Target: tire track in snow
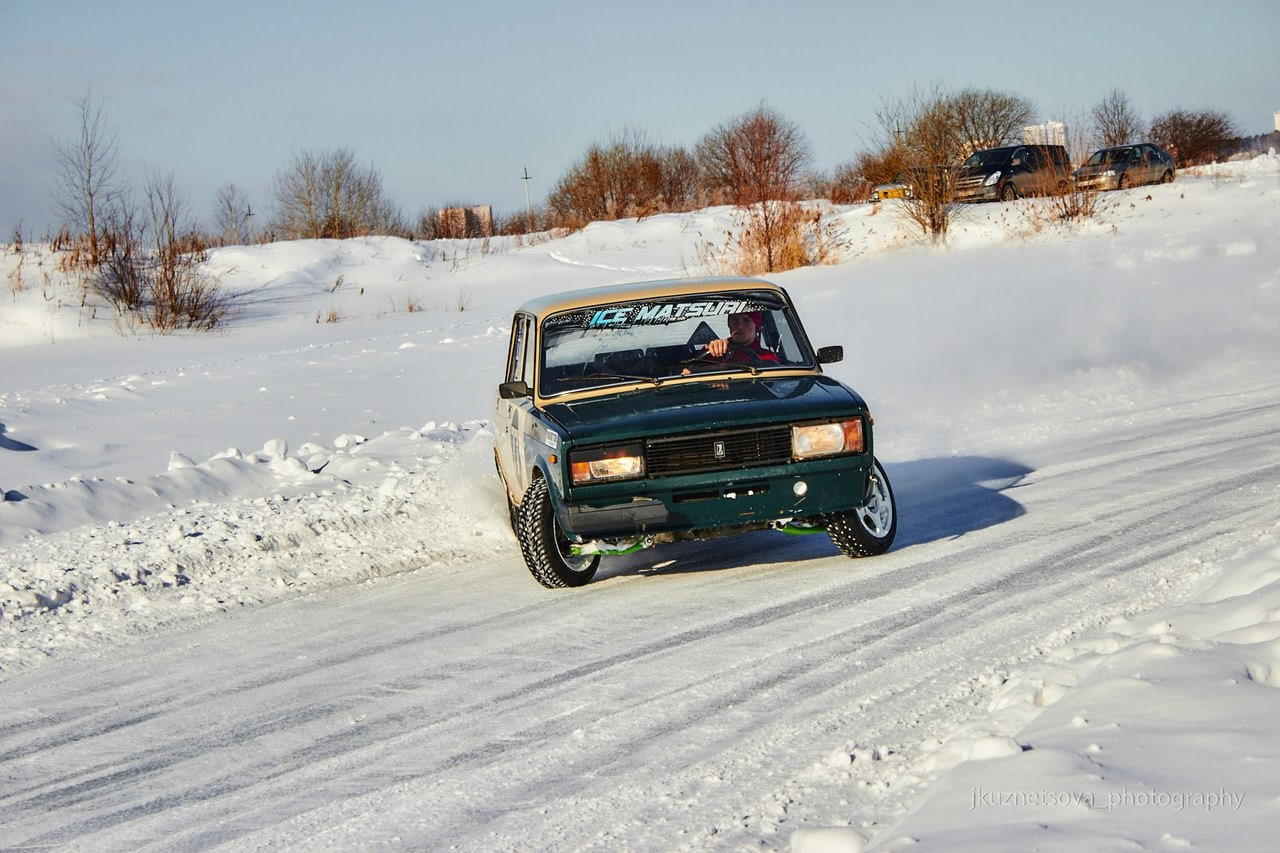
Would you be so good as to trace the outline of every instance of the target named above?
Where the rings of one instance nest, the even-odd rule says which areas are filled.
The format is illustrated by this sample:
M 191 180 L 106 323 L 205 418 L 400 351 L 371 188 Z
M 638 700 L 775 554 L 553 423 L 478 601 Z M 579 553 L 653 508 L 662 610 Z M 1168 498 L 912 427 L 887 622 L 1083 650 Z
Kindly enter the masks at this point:
M 144 742 L 147 728 L 204 708 L 255 708 L 287 694 L 310 695 L 308 680 L 354 678 L 353 670 L 377 671 L 382 659 L 445 642 L 475 643 L 473 662 L 492 656 L 538 662 L 551 670 L 497 668 L 492 678 L 465 678 L 459 702 L 430 708 L 422 700 L 458 660 L 394 670 L 393 677 L 363 681 L 357 694 L 252 712 L 179 743 L 165 742 L 11 788 L 0 805 L 10 815 L 60 813 L 59 828 L 36 832 L 23 843 L 53 843 L 128 835 L 206 842 L 271 837 L 271 830 L 234 815 L 280 814 L 300 791 L 338 778 L 362 791 L 367 801 L 432 791 L 436 819 L 427 837 L 467 844 L 525 813 L 518 805 L 546 797 L 583 800 L 623 817 L 647 778 L 642 771 L 619 792 L 593 796 L 591 779 L 565 778 L 563 758 L 615 772 L 649 751 L 668 756 L 679 735 L 732 715 L 737 725 L 660 778 L 697 779 L 707 767 L 744 784 L 736 799 L 764 798 L 772 787 L 749 779 L 768 746 L 856 727 L 896 744 L 922 735 L 910 725 L 911 709 L 948 703 L 936 695 L 941 651 L 949 667 L 1001 658 L 983 627 L 1022 619 L 1022 627 L 997 632 L 1007 655 L 1043 622 L 1042 609 L 1067 622 L 1098 605 L 1085 591 L 1094 584 L 1176 559 L 1214 542 L 1213 523 L 1187 524 L 1222 503 L 1241 502 L 1232 520 L 1263 523 L 1274 513 L 1265 499 L 1236 493 L 1280 482 L 1280 463 L 1269 432 L 1249 423 L 1276 411 L 1273 406 L 1235 415 L 1236 432 L 1214 437 L 1211 425 L 1173 452 L 1150 436 L 1134 438 L 1103 464 L 1046 466 L 1020 488 L 1030 512 L 1002 526 L 899 551 L 832 582 L 828 566 L 847 566 L 843 558 L 806 562 L 793 569 L 753 568 L 669 576 L 661 589 L 651 579 L 624 575 L 583 595 L 524 603 L 441 625 L 347 643 L 307 661 L 275 661 L 269 671 L 187 694 L 170 682 L 165 696 L 138 695 L 133 710 L 118 708 L 69 747 L 95 748 L 126 733 Z M 607 635 L 609 622 L 631 608 L 662 619 L 664 599 L 675 592 L 679 617 L 697 616 L 696 598 L 718 593 L 736 608 L 597 648 L 577 641 L 560 669 L 553 654 L 531 656 L 526 649 L 555 649 L 565 637 Z M 54 749 L 33 745 L 49 727 L 28 721 L 0 732 L 0 765 L 12 780 L 19 759 L 54 758 Z M 628 690 L 607 695 L 585 743 L 573 736 L 584 727 L 581 716 L 565 709 L 608 687 L 610 677 L 628 681 Z M 1130 506 L 1118 484 L 1142 476 L 1186 481 Z M 341 808 L 294 806 L 298 831 L 323 832 Z M 229 759 L 205 784 L 181 786 L 184 765 L 214 756 Z M 788 692 L 803 694 L 809 714 L 767 714 L 768 697 Z M 728 671 L 698 671 L 688 660 L 723 658 L 726 646 L 748 654 Z M 464 793 L 483 783 L 505 791 L 501 801 L 477 810 Z M 830 710 L 832 697 L 871 696 L 877 707 L 848 712 Z M 298 743 L 244 757 L 243 743 L 292 739 Z M 338 727 L 337 719 L 372 704 L 379 709 L 357 726 Z M 879 665 L 851 671 L 842 658 L 850 648 Z M 418 756 L 392 771 L 378 766 L 397 754 Z M 1253 460 L 1227 476 L 1221 465 L 1232 458 Z M 636 675 L 664 689 L 635 693 Z M 456 591 L 465 578 L 426 578 Z M 1083 491 L 1104 497 L 1087 506 L 1072 499 Z M 857 621 L 878 606 L 889 614 Z M 9 744 L 17 735 L 34 739 L 23 747 Z M 514 560 L 497 571 L 523 571 Z M 753 591 L 774 597 L 761 606 Z M 515 688 L 500 682 L 518 676 Z

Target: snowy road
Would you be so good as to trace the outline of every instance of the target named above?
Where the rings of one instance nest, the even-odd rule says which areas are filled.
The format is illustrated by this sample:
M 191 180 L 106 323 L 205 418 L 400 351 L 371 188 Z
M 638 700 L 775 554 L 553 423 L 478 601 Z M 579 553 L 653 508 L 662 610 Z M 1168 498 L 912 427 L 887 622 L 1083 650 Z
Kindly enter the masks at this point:
M 849 821 L 874 829 L 902 811 L 931 774 L 921 746 L 944 738 L 984 708 L 1002 673 L 1114 615 L 1176 599 L 1200 576 L 1202 563 L 1274 523 L 1280 486 L 1280 387 L 1133 408 L 1124 404 L 1094 420 L 1087 435 L 1063 435 L 1010 458 L 965 457 L 888 463 L 902 512 L 898 546 L 885 557 L 851 564 L 823 538 L 769 534 L 675 546 L 604 563 L 599 581 L 581 590 L 551 594 L 530 580 L 513 545 L 501 560 L 433 568 L 241 612 L 182 632 L 158 634 L 109 655 L 75 659 L 11 676 L 0 699 L 0 835 L 6 846 L 92 849 L 333 848 L 388 845 L 402 849 L 785 849 L 790 830 Z

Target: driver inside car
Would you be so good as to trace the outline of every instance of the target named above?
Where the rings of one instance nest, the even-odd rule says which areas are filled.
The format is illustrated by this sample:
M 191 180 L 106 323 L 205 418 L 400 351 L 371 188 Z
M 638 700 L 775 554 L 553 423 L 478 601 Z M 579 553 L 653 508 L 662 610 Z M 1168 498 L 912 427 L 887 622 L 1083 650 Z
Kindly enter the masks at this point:
M 725 363 L 780 363 L 777 354 L 763 346 L 760 340 L 760 331 L 763 324 L 763 314 L 759 311 L 728 314 L 729 337 L 711 340 L 705 347 L 706 358 Z

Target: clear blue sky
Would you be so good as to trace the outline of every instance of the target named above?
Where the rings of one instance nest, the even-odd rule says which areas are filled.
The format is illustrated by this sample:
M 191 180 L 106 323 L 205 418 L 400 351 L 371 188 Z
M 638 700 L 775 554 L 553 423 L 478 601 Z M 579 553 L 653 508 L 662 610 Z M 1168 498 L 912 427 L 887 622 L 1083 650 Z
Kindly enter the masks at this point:
M 20 221 L 29 239 L 56 222 L 47 198 L 53 179 L 52 144 L 79 132 L 75 102 L 91 89 L 118 135 L 120 169 L 138 180 L 147 168 L 172 175 L 207 224 L 218 187 L 234 181 L 258 210 L 269 211 L 271 182 L 297 152 L 351 148 L 360 163 L 378 169 L 388 194 L 412 221 L 424 209 L 457 203 L 492 204 L 500 214 L 524 212 L 526 167 L 533 204 L 537 205 L 588 146 L 630 126 L 657 143 L 691 147 L 711 128 L 764 102 L 801 127 L 811 143 L 817 168 L 830 171 L 869 146 L 878 106 L 919 89 L 980 87 L 1021 95 L 1035 104 L 1041 120 L 1081 117 L 1115 87 L 1124 91 L 1145 121 L 1172 108 L 1224 110 L 1245 134 L 1268 133 L 1280 104 L 1280 0 L 1099 2 L 904 0 L 877 2 L 800 0 L 468 2 L 169 0 L 0 0 L 0 242 L 7 242 Z

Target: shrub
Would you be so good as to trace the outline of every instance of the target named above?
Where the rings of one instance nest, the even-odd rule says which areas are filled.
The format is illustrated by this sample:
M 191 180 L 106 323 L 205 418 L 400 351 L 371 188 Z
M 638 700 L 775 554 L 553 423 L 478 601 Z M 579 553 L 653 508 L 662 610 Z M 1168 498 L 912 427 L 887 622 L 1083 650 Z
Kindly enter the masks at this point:
M 695 195 L 692 185 L 692 157 L 678 149 L 666 149 L 650 144 L 642 133 L 628 129 L 605 143 L 592 143 L 584 154 L 555 185 L 546 203 L 551 224 L 574 228 L 581 227 L 590 222 L 632 217 L 638 218 L 672 210 L 687 209 Z
M 784 271 L 833 261 L 843 240 L 835 227 L 824 220 L 825 208 L 808 207 L 798 202 L 766 202 L 760 205 L 742 208 L 739 231 L 731 240 L 736 254 L 738 274 L 747 276 Z
M 1214 161 L 1219 155 L 1221 150 L 1238 135 L 1233 122 L 1225 113 L 1207 110 L 1198 112 L 1176 109 L 1153 119 L 1149 133 L 1151 140 L 1173 154 L 1179 166 L 1197 165 Z
M 798 198 L 811 156 L 809 143 L 798 126 L 762 103 L 756 109 L 717 126 L 699 141 L 696 151 L 703 196 L 712 203 L 728 203 L 740 206 L 756 205 L 771 201 L 791 202 Z
M 122 200 L 103 216 L 102 245 L 98 266 L 89 268 L 88 287 L 124 315 L 158 331 L 170 331 L 182 328 L 207 331 L 221 324 L 231 310 L 230 298 L 198 267 L 207 256 L 205 240 L 187 218 L 185 202 L 170 177 L 148 176 L 145 187 L 147 222 L 143 225 L 138 209 L 128 200 Z

